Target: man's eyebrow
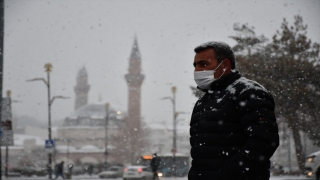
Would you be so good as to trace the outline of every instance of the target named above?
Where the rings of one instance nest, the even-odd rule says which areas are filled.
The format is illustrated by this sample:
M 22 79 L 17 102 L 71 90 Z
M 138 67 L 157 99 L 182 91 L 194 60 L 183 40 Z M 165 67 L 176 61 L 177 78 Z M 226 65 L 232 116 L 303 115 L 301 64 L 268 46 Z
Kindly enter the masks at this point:
M 208 62 L 205 60 L 198 60 L 198 61 L 193 63 L 193 64 L 195 68 L 196 64 L 204 62 Z

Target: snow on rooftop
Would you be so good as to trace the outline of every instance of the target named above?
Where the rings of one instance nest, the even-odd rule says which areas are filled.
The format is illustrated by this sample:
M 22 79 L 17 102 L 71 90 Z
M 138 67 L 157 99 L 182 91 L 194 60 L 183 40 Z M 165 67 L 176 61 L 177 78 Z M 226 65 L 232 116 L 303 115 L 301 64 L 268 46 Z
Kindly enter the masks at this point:
M 102 115 L 97 116 L 93 115 L 95 116 L 91 116 L 91 119 L 104 119 L 106 117 L 104 116 L 100 116 Z
M 172 131 L 173 129 L 173 125 L 171 123 L 169 124 L 161 122 L 157 123 L 152 123 L 148 124 L 148 127 L 152 130 L 168 130 Z M 189 132 L 189 128 L 190 128 L 188 123 L 185 121 L 183 122 L 178 122 L 176 127 L 178 132 L 182 132 L 187 131 Z
M 86 145 L 84 146 L 83 146 L 79 149 L 84 150 L 99 150 L 101 149 L 96 146 L 92 145 Z
M 92 145 L 87 145 L 83 146 L 78 149 L 74 147 L 69 145 L 70 146 L 64 145 L 57 145 L 56 148 L 57 151 L 61 153 L 68 153 L 66 152 L 72 153 L 70 152 L 75 153 L 82 153 L 99 152 L 104 152 L 104 148 L 100 148 L 96 146 Z M 108 144 L 108 149 L 113 149 L 116 147 L 109 145 Z
M 76 150 L 76 148 L 72 146 L 68 145 L 70 146 L 64 145 L 57 145 L 56 148 L 59 152 L 67 152 L 67 151 L 71 152 L 75 152 Z
M 161 123 L 157 124 L 159 123 L 156 123 L 152 124 L 148 124 L 148 127 L 153 130 L 165 130 L 166 129 L 167 131 L 168 128 L 166 124 L 165 123 L 159 124 Z
M 82 106 L 76 110 L 73 114 L 69 116 L 70 119 L 74 119 L 78 117 L 95 117 L 104 118 L 106 115 L 106 103 L 98 102 L 95 103 L 87 104 L 83 106 Z M 109 107 L 109 112 L 115 112 L 119 111 L 124 112 L 119 109 L 120 108 L 114 107 Z
M 14 137 L 14 145 L 17 146 L 23 146 L 25 140 L 35 140 L 35 145 L 39 146 L 43 146 L 44 148 L 45 143 L 45 139 L 47 138 L 41 138 L 36 136 L 21 134 L 16 134 L 15 132 Z
M 19 146 L 13 145 L 15 146 L 8 146 L 8 149 L 13 150 L 22 150 L 25 148 L 23 146 Z M 1 149 L 4 150 L 7 148 L 5 146 L 1 146 Z
M 16 134 L 16 132 L 13 136 L 13 141 L 14 145 L 12 146 L 8 146 L 9 149 L 24 149 L 24 142 L 27 140 L 31 140 L 35 142 L 35 146 L 40 146 L 44 147 L 45 145 L 45 138 L 41 138 L 36 136 L 21 134 Z M 5 147 L 1 147 L 1 149 L 5 149 Z
M 91 126 L 87 125 L 89 126 L 81 125 L 83 126 L 63 126 L 58 129 L 103 129 L 106 127 L 102 126 Z
M 74 120 L 78 119 L 78 116 L 72 115 L 67 118 Z

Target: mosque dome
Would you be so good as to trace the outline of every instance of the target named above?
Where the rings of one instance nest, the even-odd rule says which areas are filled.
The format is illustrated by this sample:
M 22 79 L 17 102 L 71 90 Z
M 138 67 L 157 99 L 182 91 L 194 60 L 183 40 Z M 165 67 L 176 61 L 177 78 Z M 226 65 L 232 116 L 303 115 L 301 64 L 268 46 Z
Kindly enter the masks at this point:
M 91 104 L 87 104 L 79 108 L 69 116 L 65 119 L 64 125 L 69 126 L 76 126 L 80 125 L 89 126 L 100 126 L 105 124 L 106 113 L 107 114 L 108 113 L 109 120 L 110 126 L 115 123 L 111 123 L 114 121 L 120 121 L 124 118 L 125 114 L 124 112 L 119 110 L 119 109 L 114 107 L 110 107 L 106 108 L 106 104 L 104 103 L 93 103 Z

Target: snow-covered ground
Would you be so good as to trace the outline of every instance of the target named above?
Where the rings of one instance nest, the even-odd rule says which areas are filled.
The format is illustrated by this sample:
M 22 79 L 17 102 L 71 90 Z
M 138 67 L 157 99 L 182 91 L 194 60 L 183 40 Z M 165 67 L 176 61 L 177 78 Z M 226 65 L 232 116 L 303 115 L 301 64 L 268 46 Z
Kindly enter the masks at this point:
M 272 180 L 312 180 L 311 178 L 307 178 L 304 176 L 273 176 L 269 179 Z M 83 175 L 79 176 L 74 176 L 73 179 L 85 180 L 94 179 L 99 179 L 98 176 L 94 175 L 96 176 L 91 176 L 91 177 L 88 175 Z M 159 179 L 162 180 L 160 179 L 165 180 L 186 180 L 189 178 L 185 177 L 181 177 L 173 178 L 168 177 L 164 177 Z M 122 180 L 122 178 L 117 178 L 116 180 Z M 116 179 L 112 179 L 114 180 Z
M 306 176 L 273 176 L 269 179 L 272 180 L 312 180 L 311 178 L 307 178 Z
M 269 179 L 272 180 L 313 180 L 309 178 L 307 178 L 304 176 L 273 176 Z M 72 179 L 75 180 L 85 180 L 98 179 L 100 178 L 96 175 L 92 176 L 86 175 L 82 175 L 78 176 L 73 176 Z M 7 180 L 41 180 L 45 180 L 49 179 L 45 177 L 34 177 L 30 178 L 22 177 L 18 177 L 16 178 L 12 177 Z M 187 180 L 187 177 L 180 177 L 178 178 L 160 178 L 163 180 Z M 114 180 L 122 180 L 122 178 L 118 178 L 116 179 L 111 179 Z M 104 179 L 107 180 L 112 180 L 110 179 Z M 60 179 L 62 178 L 57 178 Z M 5 179 L 4 177 L 3 179 Z

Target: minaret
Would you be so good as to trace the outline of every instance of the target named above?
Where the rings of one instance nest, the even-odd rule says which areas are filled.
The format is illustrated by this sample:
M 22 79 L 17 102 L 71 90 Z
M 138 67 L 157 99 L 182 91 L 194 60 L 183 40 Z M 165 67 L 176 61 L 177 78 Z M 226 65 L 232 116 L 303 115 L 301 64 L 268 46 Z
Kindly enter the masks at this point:
M 87 104 L 88 102 L 88 93 L 90 89 L 90 85 L 88 85 L 88 76 L 85 67 L 81 68 L 83 69 L 80 69 L 77 75 L 77 82 L 75 88 L 74 86 L 75 96 L 76 94 L 75 103 L 75 110 L 76 110 L 80 107 Z
M 136 37 L 135 37 L 129 60 L 129 65 L 128 74 L 124 75 L 128 86 L 128 124 L 130 131 L 133 130 L 132 132 L 129 132 L 132 139 L 131 142 L 132 147 L 131 148 L 132 153 L 134 153 L 134 152 L 138 153 L 139 150 L 138 147 L 141 147 L 141 143 L 137 142 L 137 139 L 140 139 L 141 131 L 141 127 L 140 123 L 141 115 L 140 116 L 141 108 L 141 86 L 145 76 L 141 73 L 141 57 L 138 46 L 137 39 Z M 134 158 L 134 155 L 132 154 L 130 158 Z M 135 159 L 130 159 L 133 161 Z

